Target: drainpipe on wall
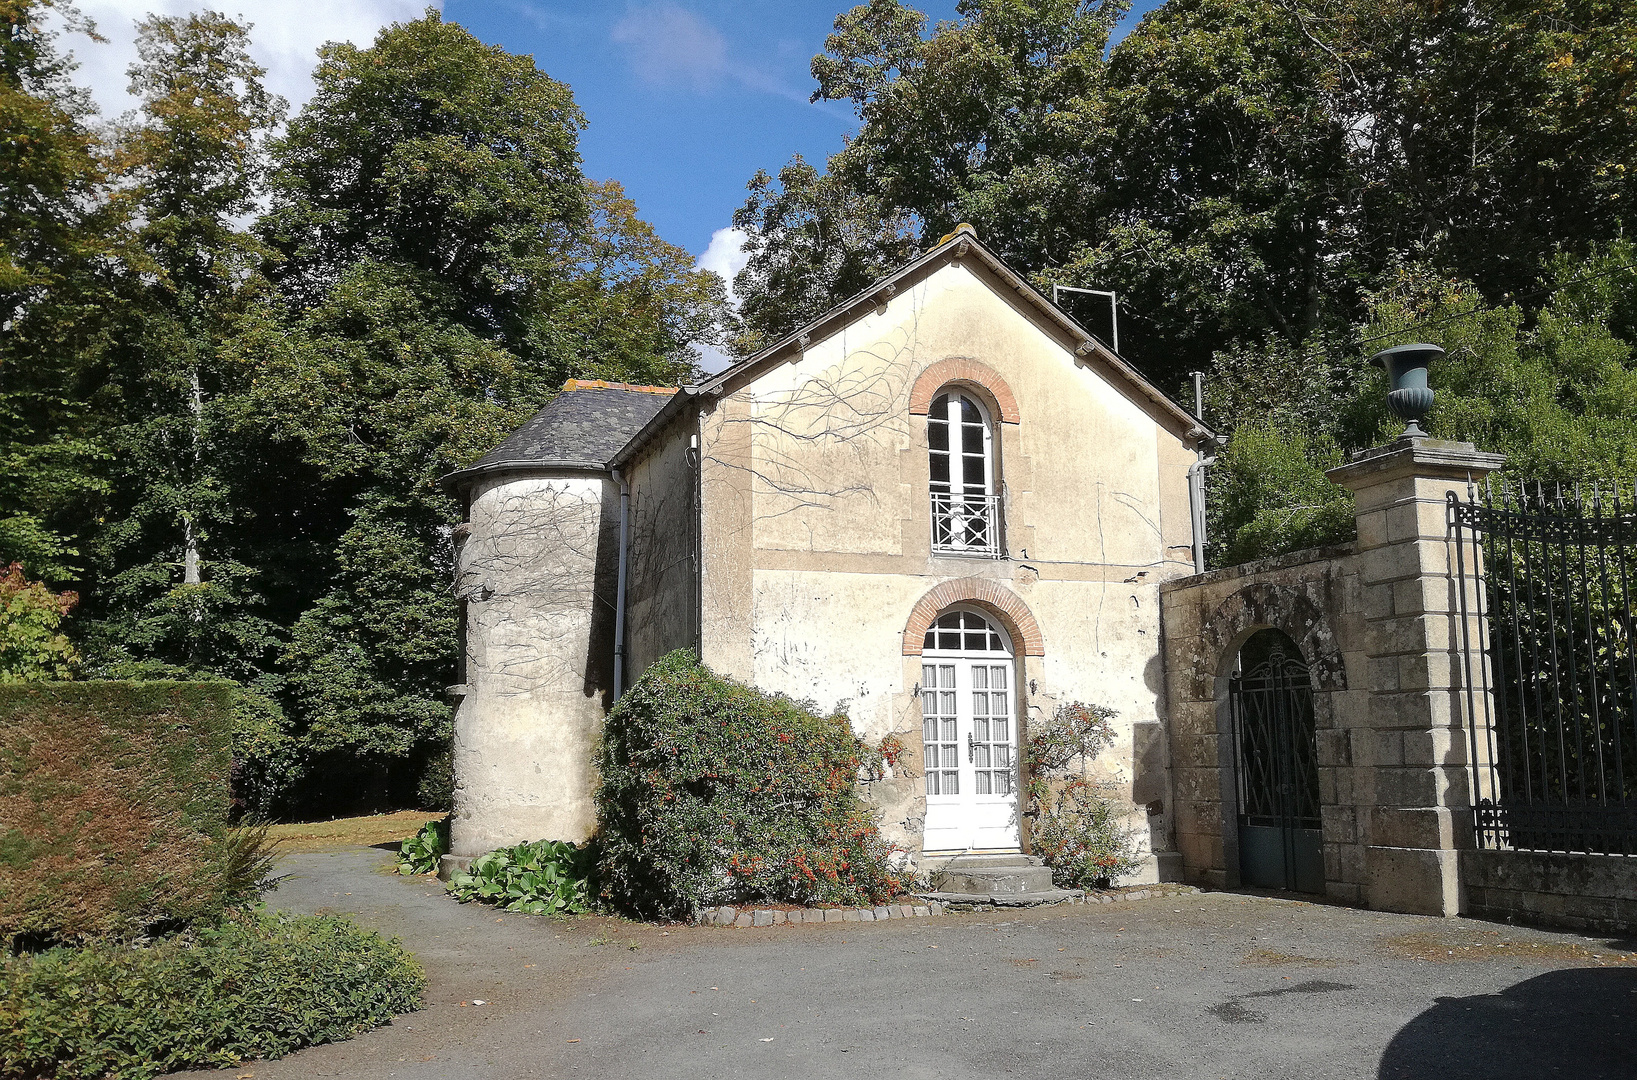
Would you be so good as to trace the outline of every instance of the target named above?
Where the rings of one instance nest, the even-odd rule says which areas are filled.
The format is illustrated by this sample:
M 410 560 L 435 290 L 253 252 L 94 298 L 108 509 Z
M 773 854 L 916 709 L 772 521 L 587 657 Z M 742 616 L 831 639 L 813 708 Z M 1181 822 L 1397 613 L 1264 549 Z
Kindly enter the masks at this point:
M 619 469 L 613 469 L 612 474 L 620 489 L 619 536 L 618 546 L 613 685 L 613 699 L 617 702 L 623 692 L 625 649 L 625 628 L 629 526 L 630 487 Z
M 1199 448 L 1196 460 L 1187 470 L 1188 488 L 1192 518 L 1193 552 L 1196 574 L 1205 573 L 1205 551 L 1206 529 L 1204 469 L 1216 463 L 1217 459 L 1214 455 L 1207 456 L 1207 451 Z
M 1196 460 L 1187 471 L 1188 486 L 1192 524 L 1193 552 L 1196 573 L 1205 573 L 1205 551 L 1206 529 L 1204 469 L 1216 463 L 1217 458 L 1201 446 L 1196 451 Z M 1196 418 L 1203 426 L 1203 371 L 1191 372 L 1194 388 Z

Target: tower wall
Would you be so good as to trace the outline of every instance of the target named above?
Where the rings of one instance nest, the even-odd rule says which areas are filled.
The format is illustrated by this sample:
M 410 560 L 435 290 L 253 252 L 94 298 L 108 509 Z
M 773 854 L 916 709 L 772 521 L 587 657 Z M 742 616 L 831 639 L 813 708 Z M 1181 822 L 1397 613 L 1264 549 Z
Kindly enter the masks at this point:
M 455 805 L 451 841 L 454 856 L 474 856 L 501 846 L 539 839 L 586 841 L 595 829 L 593 753 L 612 688 L 612 652 L 618 549 L 618 488 L 609 477 L 596 474 L 561 473 L 554 475 L 505 475 L 473 484 L 466 534 L 456 557 L 456 592 L 463 604 L 465 680 L 454 723 Z

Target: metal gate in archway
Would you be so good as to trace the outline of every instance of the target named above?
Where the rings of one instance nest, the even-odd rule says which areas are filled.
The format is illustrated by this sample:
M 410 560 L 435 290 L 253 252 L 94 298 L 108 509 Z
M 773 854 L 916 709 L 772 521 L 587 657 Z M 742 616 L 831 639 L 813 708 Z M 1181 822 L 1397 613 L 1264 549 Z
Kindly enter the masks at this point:
M 1238 830 L 1241 882 L 1248 886 L 1316 893 L 1324 891 L 1324 877 L 1313 697 L 1309 669 L 1299 656 L 1291 656 L 1276 642 L 1266 658 L 1231 678 L 1229 688 L 1238 793 Z

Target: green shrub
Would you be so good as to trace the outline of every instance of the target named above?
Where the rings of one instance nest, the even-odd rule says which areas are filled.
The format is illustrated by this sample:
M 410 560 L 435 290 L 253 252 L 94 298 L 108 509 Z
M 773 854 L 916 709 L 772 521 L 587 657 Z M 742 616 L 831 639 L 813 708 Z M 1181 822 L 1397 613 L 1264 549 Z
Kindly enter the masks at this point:
M 437 870 L 441 857 L 449 852 L 450 817 L 427 822 L 414 836 L 402 841 L 397 869 L 400 874 L 411 875 L 432 873 Z
M 59 630 L 61 622 L 79 600 L 74 592 L 53 593 L 41 582 L 27 580 L 23 575 L 21 562 L 0 568 L 0 683 L 71 678 L 79 659 L 68 637 Z
M 1023 753 L 1027 778 L 1025 817 L 1030 821 L 1030 849 L 1051 867 L 1055 884 L 1063 888 L 1105 887 L 1113 880 L 1139 868 L 1134 837 L 1124 825 L 1109 786 L 1090 777 L 1089 766 L 1114 737 L 1110 722 L 1117 713 L 1107 707 L 1077 703 L 1058 707 L 1051 720 L 1030 726 Z
M 252 814 L 269 818 L 282 809 L 286 796 L 300 781 L 304 772 L 299 743 L 288 718 L 268 688 L 244 687 L 236 695 L 233 713 L 233 793 L 238 802 Z
M 591 848 L 582 848 L 570 842 L 540 840 L 490 852 L 473 861 L 467 872 L 454 875 L 448 886 L 449 893 L 462 903 L 476 900 L 497 905 L 505 910 L 534 914 L 582 914 L 591 910 L 591 886 L 594 858 Z
M 712 673 L 690 654 L 678 650 L 651 666 L 621 698 L 606 722 L 600 760 L 602 782 L 598 792 L 600 896 L 615 907 L 645 916 L 686 917 L 705 905 L 736 902 L 769 902 L 859 904 L 883 901 L 902 887 L 891 868 L 893 849 L 880 837 L 873 814 L 855 790 L 861 766 L 870 755 L 843 715 L 826 717 L 787 699 L 770 696 Z
M 141 936 L 154 928 L 216 918 L 227 907 L 253 897 L 260 883 L 247 881 L 256 859 L 255 846 L 229 826 L 232 715 L 237 688 L 227 683 L 95 682 L 0 685 L 0 939 L 42 942 Z
M 417 805 L 425 809 L 448 810 L 453 808 L 455 781 L 453 763 L 452 746 L 446 741 L 442 746 L 429 753 L 424 760 L 416 785 Z
M 232 915 L 219 926 L 140 947 L 102 944 L 11 958 L 0 965 L 0 1077 L 12 1080 L 52 1076 L 68 1080 L 141 1080 L 178 1069 L 233 1066 L 244 1059 L 276 1057 L 302 1047 L 350 1037 L 418 1007 L 426 979 L 419 965 L 400 945 L 341 918 Z
M 1312 438 L 1293 428 L 1282 428 L 1270 422 L 1249 422 L 1237 429 L 1208 476 L 1211 488 L 1208 497 L 1213 566 L 1227 566 L 1313 547 L 1351 542 L 1356 537 L 1355 504 L 1351 493 L 1328 480 L 1323 471 L 1342 462 L 1341 450 L 1326 436 Z

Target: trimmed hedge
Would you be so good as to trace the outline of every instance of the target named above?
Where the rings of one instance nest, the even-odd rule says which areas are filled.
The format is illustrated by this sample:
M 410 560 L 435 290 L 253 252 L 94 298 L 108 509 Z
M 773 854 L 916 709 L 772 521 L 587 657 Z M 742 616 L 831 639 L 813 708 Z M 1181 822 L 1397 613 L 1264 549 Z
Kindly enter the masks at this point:
M 762 693 L 711 672 L 690 653 L 677 650 L 651 666 L 621 698 L 606 722 L 600 756 L 598 885 L 601 897 L 613 906 L 642 916 L 685 917 L 708 905 L 754 902 L 831 903 L 852 906 L 881 902 L 900 890 L 902 883 L 889 867 L 892 850 L 879 834 L 873 813 L 856 791 L 861 768 L 880 755 L 855 736 L 845 715 L 821 716 L 802 704 Z
M 74 683 L 30 683 L 0 686 L 0 935 L 8 944 L 141 936 L 154 929 L 216 918 L 230 905 L 255 893 L 257 875 L 244 873 L 249 844 L 229 825 L 232 721 L 236 687 L 223 683 L 89 681 Z
M 81 948 L 61 948 L 0 963 L 0 1077 L 10 1080 L 56 1077 L 65 1080 L 141 1080 L 184 1068 L 232 1066 L 247 1058 L 276 1057 L 305 1046 L 346 1039 L 419 1007 L 426 977 L 418 964 L 400 945 L 340 918 L 240 915 L 229 916 L 220 926 L 141 947 L 102 944 Z

